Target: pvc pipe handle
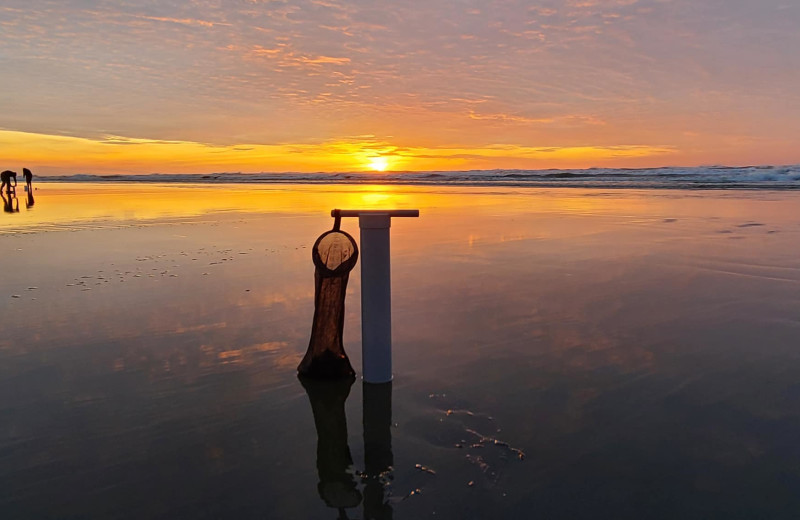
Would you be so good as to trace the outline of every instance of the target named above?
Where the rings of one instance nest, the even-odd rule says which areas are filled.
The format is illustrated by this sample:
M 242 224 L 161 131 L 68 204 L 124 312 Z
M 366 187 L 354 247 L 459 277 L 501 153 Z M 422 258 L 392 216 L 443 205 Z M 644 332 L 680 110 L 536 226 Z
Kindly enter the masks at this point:
M 419 217 L 419 210 L 415 209 L 405 209 L 383 210 L 345 210 L 335 209 L 330 212 L 332 217 L 340 216 L 343 217 L 359 217 L 362 215 L 386 215 L 390 217 Z

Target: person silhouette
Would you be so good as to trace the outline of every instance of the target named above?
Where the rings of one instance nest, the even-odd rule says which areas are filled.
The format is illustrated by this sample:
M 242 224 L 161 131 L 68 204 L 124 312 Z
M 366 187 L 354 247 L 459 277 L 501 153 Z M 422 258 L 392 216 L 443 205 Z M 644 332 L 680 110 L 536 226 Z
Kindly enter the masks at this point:
M 32 191 L 29 189 L 27 193 L 26 204 L 26 208 L 29 209 L 33 207 L 35 203 Z
M 0 188 L 0 196 L 3 201 L 3 206 L 4 212 L 11 213 L 19 212 L 19 202 L 14 192 L 9 189 L 5 193 Z M 17 202 L 15 207 L 14 202 Z
M 27 168 L 23 168 L 23 174 L 26 184 L 26 188 L 29 193 L 31 190 L 32 177 L 33 177 L 31 170 Z
M 17 173 L 9 170 L 4 170 L 0 175 L 0 192 L 5 188 L 8 194 L 11 192 L 12 184 L 10 182 L 13 177 L 14 185 L 15 188 L 17 184 L 17 178 L 16 180 Z

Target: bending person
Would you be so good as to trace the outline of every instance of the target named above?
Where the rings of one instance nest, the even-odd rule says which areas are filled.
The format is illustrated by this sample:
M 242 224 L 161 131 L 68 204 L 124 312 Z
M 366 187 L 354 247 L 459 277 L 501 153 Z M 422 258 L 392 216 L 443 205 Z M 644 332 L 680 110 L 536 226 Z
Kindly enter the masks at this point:
M 27 191 L 30 192 L 31 190 L 32 177 L 33 177 L 31 170 L 27 168 L 23 168 L 23 175 L 26 183 Z
M 11 192 L 11 185 L 10 181 L 13 177 L 14 183 L 14 187 L 16 187 L 17 183 L 16 177 L 17 173 L 9 170 L 4 170 L 0 175 L 0 191 L 2 191 L 4 187 L 7 191 L 7 192 Z

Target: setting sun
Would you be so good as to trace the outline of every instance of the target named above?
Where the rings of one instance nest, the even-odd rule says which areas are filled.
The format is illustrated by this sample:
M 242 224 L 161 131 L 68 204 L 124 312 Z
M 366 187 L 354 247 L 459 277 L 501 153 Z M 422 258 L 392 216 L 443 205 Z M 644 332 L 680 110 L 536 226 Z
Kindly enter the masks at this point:
M 385 171 L 388 166 L 388 162 L 387 158 L 382 156 L 378 156 L 370 159 L 369 168 L 376 171 Z

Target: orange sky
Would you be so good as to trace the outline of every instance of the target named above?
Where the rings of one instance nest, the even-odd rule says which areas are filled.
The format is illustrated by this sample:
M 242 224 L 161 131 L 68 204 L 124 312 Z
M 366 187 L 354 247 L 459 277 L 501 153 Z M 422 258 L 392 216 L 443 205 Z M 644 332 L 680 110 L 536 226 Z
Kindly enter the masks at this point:
M 400 1 L 383 4 L 336 0 L 218 2 L 202 0 L 143 6 L 72 0 L 53 3 L 7 0 L 0 9 L 0 64 L 4 73 L 0 110 L 0 168 L 18 170 L 27 165 L 38 175 L 84 173 L 183 173 L 300 171 L 520 169 L 725 164 L 792 164 L 800 162 L 800 37 L 800 3 L 780 0 L 566 0 L 535 3 L 510 1 Z

